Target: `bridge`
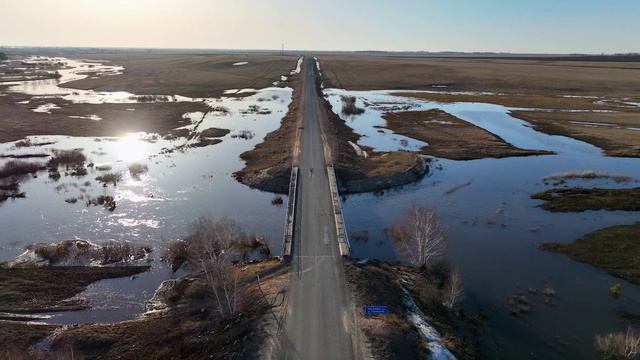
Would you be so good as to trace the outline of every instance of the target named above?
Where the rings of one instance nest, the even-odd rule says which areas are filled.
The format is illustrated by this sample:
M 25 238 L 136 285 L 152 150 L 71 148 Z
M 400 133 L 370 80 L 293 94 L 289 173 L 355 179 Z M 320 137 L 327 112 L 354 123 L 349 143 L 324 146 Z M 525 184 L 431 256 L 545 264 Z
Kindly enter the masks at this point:
M 318 75 L 314 61 L 306 57 L 303 66 L 303 82 L 301 104 L 302 119 L 298 134 L 296 161 L 292 169 L 283 250 L 283 257 L 292 264 L 291 282 L 279 358 L 288 359 L 353 359 L 358 357 L 352 334 L 357 333 L 355 310 L 348 294 L 344 279 L 342 257 L 350 255 L 350 248 L 344 224 L 334 169 L 331 160 L 331 151 L 327 144 L 319 117 L 325 115 L 320 109 L 319 96 L 315 80 Z

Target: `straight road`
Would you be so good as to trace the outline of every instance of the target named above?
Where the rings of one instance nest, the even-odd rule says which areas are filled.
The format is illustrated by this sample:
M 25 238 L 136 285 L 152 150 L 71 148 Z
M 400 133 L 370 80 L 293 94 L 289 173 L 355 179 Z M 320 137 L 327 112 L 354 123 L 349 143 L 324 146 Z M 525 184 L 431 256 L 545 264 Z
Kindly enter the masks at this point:
M 312 58 L 306 57 L 303 66 L 304 83 L 303 88 L 302 110 L 303 114 L 301 136 L 299 164 L 299 176 L 292 262 L 292 275 L 284 333 L 281 347 L 283 359 L 354 359 L 354 354 L 351 335 L 353 320 L 345 291 L 342 260 L 338 250 L 338 245 L 320 129 L 318 93 L 315 86 L 316 66 Z

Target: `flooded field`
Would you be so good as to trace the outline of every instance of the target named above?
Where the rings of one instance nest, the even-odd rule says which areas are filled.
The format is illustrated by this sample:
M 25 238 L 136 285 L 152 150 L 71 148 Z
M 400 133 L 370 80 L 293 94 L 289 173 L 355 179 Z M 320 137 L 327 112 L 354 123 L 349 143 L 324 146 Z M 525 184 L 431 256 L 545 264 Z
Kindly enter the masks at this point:
M 389 95 L 390 91 L 349 91 L 338 89 L 324 89 L 334 109 L 361 137 L 358 143 L 380 151 L 411 150 L 424 146 L 421 142 L 376 127 L 384 124 L 383 113 L 393 111 L 440 109 L 493 133 L 515 146 L 527 149 L 554 151 L 554 155 L 456 161 L 437 159 L 428 176 L 418 183 L 387 191 L 382 195 L 364 194 L 347 196 L 342 205 L 354 257 L 362 258 L 395 259 L 394 252 L 385 231 L 407 207 L 416 202 L 437 208 L 447 225 L 450 237 L 450 260 L 462 271 L 466 294 L 465 306 L 468 311 L 487 315 L 481 341 L 484 357 L 494 359 L 534 358 L 539 359 L 581 359 L 595 357 L 594 335 L 623 330 L 630 324 L 619 317 L 618 311 L 636 312 L 640 307 L 640 288 L 586 264 L 575 262 L 562 255 L 542 251 L 537 248 L 542 242 L 571 242 L 592 231 L 613 225 L 634 223 L 640 219 L 637 212 L 590 211 L 579 213 L 551 213 L 537 207 L 540 201 L 530 199 L 531 194 L 551 188 L 542 179 L 557 173 L 587 170 L 629 175 L 633 180 L 623 183 L 605 179 L 568 181 L 565 185 L 608 188 L 637 187 L 640 179 L 640 159 L 605 157 L 600 149 L 589 144 L 562 136 L 551 136 L 535 131 L 525 122 L 511 117 L 507 107 L 480 103 L 441 104 Z M 527 314 L 510 315 L 508 299 L 517 293 L 526 296 L 531 308 Z M 356 96 L 358 106 L 366 110 L 360 115 L 341 114 L 341 95 Z M 608 291 L 614 283 L 622 284 L 622 295 L 615 300 Z M 543 294 L 544 289 L 552 289 L 556 294 L 550 297 Z
M 63 150 L 79 150 L 86 158 L 86 173 L 77 173 L 62 166 L 59 175 L 53 176 L 45 170 L 20 178 L 20 191 L 25 193 L 25 198 L 10 199 L 0 204 L 0 261 L 8 260 L 23 252 L 25 246 L 35 243 L 52 242 L 69 239 L 82 239 L 100 243 L 110 240 L 123 240 L 153 247 L 151 270 L 134 277 L 98 281 L 79 297 L 88 298 L 95 307 L 89 310 L 51 314 L 49 321 L 57 323 L 104 322 L 132 319 L 144 310 L 144 304 L 162 281 L 172 277 L 171 271 L 161 260 L 166 242 L 186 236 L 188 223 L 199 216 L 229 217 L 238 220 L 246 231 L 264 235 L 270 239 L 272 252 L 278 254 L 280 250 L 285 207 L 271 205 L 273 194 L 253 190 L 237 182 L 231 174 L 244 166 L 238 155 L 256 146 L 268 132 L 278 128 L 291 100 L 292 90 L 286 86 L 238 92 L 248 96 L 195 99 L 177 96 L 140 95 L 122 92 L 101 92 L 63 88 L 64 83 L 88 76 L 106 76 L 123 71 L 121 67 L 68 59 L 47 59 L 64 63 L 57 71 L 62 75 L 57 79 L 13 81 L 2 84 L 2 95 L 13 93 L 26 94 L 36 98 L 64 99 L 76 103 L 108 104 L 115 103 L 199 101 L 208 105 L 209 111 L 184 114 L 185 123 L 175 131 L 188 134 L 183 137 L 158 135 L 154 133 L 128 133 L 112 137 L 29 136 L 25 141 L 0 144 L 0 167 L 20 157 L 21 161 L 46 163 L 50 155 Z M 95 199 L 111 196 L 115 202 L 112 207 L 101 206 Z M 96 179 L 109 174 L 115 181 Z M 37 107 L 33 111 L 48 111 L 54 108 Z M 23 157 L 43 153 L 43 158 Z M 102 121 L 93 116 L 85 121 Z

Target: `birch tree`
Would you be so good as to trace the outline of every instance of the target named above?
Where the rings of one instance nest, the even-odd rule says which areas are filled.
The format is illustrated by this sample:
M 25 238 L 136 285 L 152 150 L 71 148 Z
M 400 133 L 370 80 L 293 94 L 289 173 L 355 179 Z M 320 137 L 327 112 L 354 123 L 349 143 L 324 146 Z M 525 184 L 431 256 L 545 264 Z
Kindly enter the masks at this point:
M 418 205 L 414 203 L 410 208 L 405 211 L 401 222 L 391 228 L 391 235 L 394 241 L 394 246 L 399 256 L 414 266 L 422 268 L 428 268 L 442 261 L 446 253 L 447 245 L 446 231 L 442 223 L 435 210 L 431 208 Z
M 456 309 L 464 298 L 464 290 L 462 282 L 461 276 L 458 270 L 454 268 L 450 270 L 447 281 L 444 288 L 443 293 L 443 305 L 449 309 L 452 310 Z
M 235 259 L 233 248 L 243 235 L 241 229 L 235 221 L 228 219 L 215 220 L 209 217 L 200 217 L 190 224 L 190 234 L 185 240 L 188 244 L 188 252 L 189 262 L 204 274 L 204 278 L 210 290 L 221 317 L 226 319 L 234 316 L 236 312 L 239 273 L 237 268 L 232 264 Z

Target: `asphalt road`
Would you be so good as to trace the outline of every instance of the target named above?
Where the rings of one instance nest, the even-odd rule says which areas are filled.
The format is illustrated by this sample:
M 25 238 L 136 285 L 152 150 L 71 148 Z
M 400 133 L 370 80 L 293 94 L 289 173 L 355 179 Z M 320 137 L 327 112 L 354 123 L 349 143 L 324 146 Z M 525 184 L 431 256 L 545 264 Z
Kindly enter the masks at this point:
M 354 354 L 350 331 L 353 322 L 346 295 L 342 261 L 338 251 L 338 245 L 322 143 L 320 132 L 318 95 L 315 85 L 316 68 L 313 58 L 306 57 L 303 66 L 304 83 L 302 109 L 303 113 L 299 163 L 298 205 L 294 232 L 292 266 L 292 275 L 284 333 L 281 348 L 283 359 L 354 359 Z

